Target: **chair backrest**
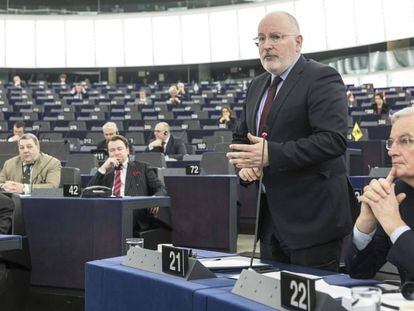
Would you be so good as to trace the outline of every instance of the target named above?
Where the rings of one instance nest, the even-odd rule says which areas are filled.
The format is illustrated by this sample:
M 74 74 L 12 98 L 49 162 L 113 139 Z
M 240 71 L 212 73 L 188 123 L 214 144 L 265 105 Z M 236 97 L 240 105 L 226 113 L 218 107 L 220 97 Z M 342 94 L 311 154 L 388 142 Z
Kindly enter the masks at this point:
M 39 140 L 49 140 L 51 141 L 62 140 L 63 136 L 62 137 L 62 133 L 54 132 L 47 132 L 45 133 L 41 133 L 40 136 Z
M 142 132 L 130 132 L 125 135 L 125 136 L 128 140 L 130 144 L 139 145 L 145 145 L 145 140 L 144 133 Z
M 208 150 L 214 150 L 216 144 L 221 143 L 223 143 L 223 137 L 219 136 L 203 136 L 202 141 L 203 139 L 203 143 L 205 143 L 207 151 Z
M 9 159 L 17 155 L 15 154 L 0 154 L 0 170 L 2 169 L 5 162 Z
M 66 166 L 61 168 L 61 173 L 60 186 L 58 187 L 62 188 L 64 184 L 74 184 L 81 185 L 81 176 L 80 169 L 75 167 L 70 167 Z
M 188 129 L 191 130 L 195 130 L 200 129 L 200 121 L 198 120 L 186 120 L 182 123 L 188 125 Z
M 104 139 L 102 132 L 89 132 L 86 134 L 86 138 L 90 138 L 92 140 L 92 144 L 97 144 Z
M 159 168 L 164 167 L 166 167 L 166 163 L 164 154 L 157 152 L 138 152 L 136 153 L 135 154 L 135 159 L 138 161 L 145 162 L 149 164 L 150 166 Z
M 188 142 L 188 135 L 186 131 L 179 131 L 175 132 L 172 132 L 173 137 L 179 139 L 185 144 L 189 143 Z
M 215 145 L 214 151 L 217 152 L 229 152 L 232 150 L 229 147 L 229 142 L 222 142 L 224 143 L 219 143 Z
M 188 154 L 192 155 L 195 154 L 196 150 L 196 147 L 195 146 L 190 144 L 187 144 L 185 145 L 187 153 Z
M 219 136 L 223 137 L 223 142 L 232 142 L 233 136 L 233 132 L 229 130 L 219 130 L 214 132 L 214 136 Z
M 205 152 L 202 156 L 200 164 L 202 175 L 221 174 L 226 175 L 231 174 L 235 174 L 234 167 L 230 164 L 225 152 Z
M 40 149 L 41 151 L 50 155 L 62 161 L 67 161 L 69 155 L 70 149 L 70 144 L 64 141 L 56 141 L 52 142 L 41 142 L 40 145 Z
M 86 153 L 87 154 L 75 153 L 74 153 L 69 155 L 68 160 L 66 166 L 69 167 L 79 168 L 81 174 L 90 174 L 91 170 L 99 166 L 98 160 L 97 159 L 95 155 Z
M 16 155 L 19 153 L 18 150 L 18 146 L 16 142 L 0 142 L 0 154 L 5 154 L 9 155 L 11 154 Z

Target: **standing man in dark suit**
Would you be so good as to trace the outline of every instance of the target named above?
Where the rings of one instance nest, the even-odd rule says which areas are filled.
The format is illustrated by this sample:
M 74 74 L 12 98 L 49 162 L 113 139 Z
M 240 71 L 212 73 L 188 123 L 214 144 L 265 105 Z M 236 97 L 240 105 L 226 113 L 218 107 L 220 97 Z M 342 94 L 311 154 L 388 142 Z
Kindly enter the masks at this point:
M 152 141 L 148 146 L 148 150 L 155 152 L 160 152 L 170 157 L 178 160 L 182 160 L 183 156 L 187 153 L 186 148 L 183 142 L 179 139 L 173 137 L 170 132 L 170 128 L 167 122 L 161 122 L 156 125 L 154 131 L 155 140 Z
M 353 230 L 353 234 L 347 249 L 346 264 L 349 274 L 356 278 L 372 278 L 381 267 L 388 261 L 392 263 L 398 268 L 402 282 L 409 281 L 414 281 L 414 156 L 414 107 L 408 107 L 397 112 L 391 117 L 392 127 L 390 137 L 386 143 L 389 155 L 392 159 L 393 168 L 386 179 L 372 180 L 369 185 L 364 188 L 364 195 L 357 197 L 361 203 L 361 211 Z M 400 179 L 394 183 L 394 178 Z
M 113 195 L 118 196 L 164 196 L 168 194 L 164 185 L 158 178 L 154 169 L 150 168 L 146 163 L 135 161 L 129 161 L 129 144 L 127 139 L 120 135 L 115 135 L 109 139 L 108 146 L 109 157 L 92 178 L 88 186 L 100 185 L 112 188 Z M 136 227 L 134 230 L 141 230 L 148 229 L 154 221 L 152 216 L 158 212 L 158 208 L 152 208 L 147 211 L 138 210 L 134 212 L 134 217 L 138 222 L 139 228 Z
M 259 179 L 261 174 L 261 165 L 263 156 L 263 179 L 264 185 L 259 230 L 261 258 L 318 268 L 333 270 L 338 269 L 342 239 L 351 231 L 351 219 L 349 209 L 345 159 L 347 124 L 347 99 L 344 85 L 340 76 L 334 69 L 311 60 L 307 60 L 301 55 L 302 39 L 298 23 L 294 17 L 284 12 L 273 12 L 266 15 L 261 21 L 258 27 L 258 35 L 254 40 L 258 48 L 262 65 L 267 72 L 252 80 L 247 93 L 242 120 L 234 136 L 233 144 L 229 146 L 234 151 L 227 154 L 231 163 L 237 166 L 239 177 L 245 182 L 251 182 Z M 264 131 L 267 135 L 267 140 L 261 139 Z

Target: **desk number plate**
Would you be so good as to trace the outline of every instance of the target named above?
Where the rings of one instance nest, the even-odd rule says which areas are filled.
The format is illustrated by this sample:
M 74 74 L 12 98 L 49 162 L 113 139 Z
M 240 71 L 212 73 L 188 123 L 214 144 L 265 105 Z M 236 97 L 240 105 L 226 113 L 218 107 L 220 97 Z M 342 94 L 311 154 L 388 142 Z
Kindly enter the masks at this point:
M 63 187 L 63 191 L 64 197 L 80 197 L 81 193 L 81 188 L 79 185 L 75 184 L 64 184 Z
M 282 271 L 281 274 L 281 303 L 283 307 L 289 310 L 300 310 L 313 311 L 314 309 L 316 297 L 315 286 L 315 280 Z
M 194 164 L 195 165 L 190 165 L 186 166 L 186 175 L 200 175 L 200 170 L 201 172 L 200 165 Z
M 171 274 L 176 276 L 185 277 L 187 272 L 188 266 L 188 260 L 189 254 L 188 250 L 167 246 L 162 246 L 162 270 L 164 273 Z

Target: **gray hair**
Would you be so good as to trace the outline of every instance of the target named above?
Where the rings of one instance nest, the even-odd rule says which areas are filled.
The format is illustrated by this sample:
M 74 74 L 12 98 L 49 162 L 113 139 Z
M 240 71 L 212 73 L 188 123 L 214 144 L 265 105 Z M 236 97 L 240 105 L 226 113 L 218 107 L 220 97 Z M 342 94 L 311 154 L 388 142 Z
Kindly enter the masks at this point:
M 162 126 L 164 130 L 170 132 L 170 127 L 168 123 L 164 122 L 160 122 L 155 125 L 158 126 L 158 125 Z
M 407 107 L 398 111 L 391 115 L 390 120 L 391 118 L 391 124 L 393 124 L 400 118 L 406 116 L 410 116 L 414 115 L 414 107 Z
M 21 140 L 29 140 L 29 139 L 33 140 L 36 145 L 39 146 L 39 142 L 37 137 L 34 134 L 30 133 L 26 133 L 24 134 L 19 138 L 18 143 L 19 144 Z
M 114 131 L 118 131 L 118 128 L 116 123 L 112 122 L 108 122 L 104 124 L 102 128 L 102 130 L 109 129 L 111 128 L 116 130 Z

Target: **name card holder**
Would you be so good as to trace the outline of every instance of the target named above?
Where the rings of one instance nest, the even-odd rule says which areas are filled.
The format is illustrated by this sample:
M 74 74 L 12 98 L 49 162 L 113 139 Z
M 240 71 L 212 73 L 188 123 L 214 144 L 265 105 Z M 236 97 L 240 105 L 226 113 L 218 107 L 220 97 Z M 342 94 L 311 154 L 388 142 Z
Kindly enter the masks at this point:
M 293 310 L 299 310 L 297 309 L 287 309 L 283 307 L 281 303 L 281 281 L 278 279 L 264 275 L 250 269 L 244 269 L 239 277 L 232 290 L 232 293 L 257 302 L 278 310 L 286 311 Z M 345 311 L 346 309 L 342 307 L 339 301 L 337 301 L 327 294 L 316 291 L 316 295 L 315 304 L 313 310 L 316 311 Z
M 122 263 L 123 265 L 167 276 L 175 278 L 189 280 L 187 281 L 193 280 L 211 278 L 216 278 L 215 274 L 208 269 L 203 265 L 195 258 L 188 258 L 188 268 L 186 273 L 184 277 L 176 276 L 162 272 L 162 253 L 152 250 L 142 248 L 138 247 L 131 247 L 128 251 Z

